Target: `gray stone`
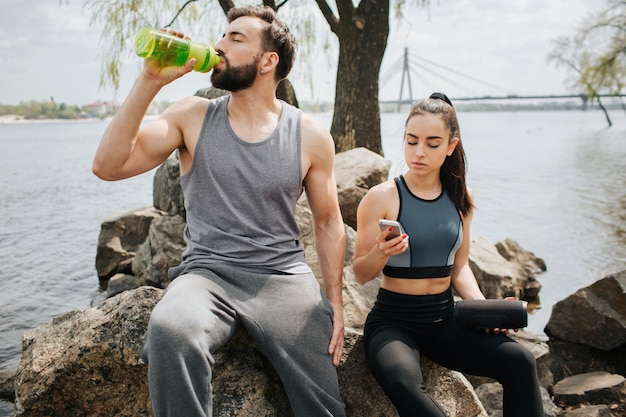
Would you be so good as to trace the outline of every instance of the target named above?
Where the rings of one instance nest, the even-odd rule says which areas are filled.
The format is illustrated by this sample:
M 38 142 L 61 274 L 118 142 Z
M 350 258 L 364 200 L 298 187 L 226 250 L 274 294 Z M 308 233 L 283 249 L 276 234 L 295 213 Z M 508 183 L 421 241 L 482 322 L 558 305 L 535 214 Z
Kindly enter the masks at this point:
M 173 215 L 155 219 L 150 226 L 148 236 L 145 241 L 138 249 L 135 257 L 132 262 L 132 268 L 133 274 L 139 278 L 142 285 L 151 285 L 160 288 L 166 288 L 170 281 L 168 275 L 169 268 L 180 264 L 185 244 L 183 237 L 185 225 L 185 220 L 179 215 Z
M 153 181 L 153 203 L 154 207 L 172 216 L 178 215 L 186 219 L 186 213 L 184 205 L 184 198 L 180 181 L 180 169 L 178 155 L 176 153 L 171 156 L 157 168 Z
M 140 354 L 148 319 L 152 309 L 164 291 L 150 287 L 143 287 L 115 296 L 90 309 L 68 313 L 30 331 L 23 337 L 23 352 L 16 378 L 16 405 L 19 417 L 49 416 L 79 416 L 93 417 L 107 415 L 134 417 L 151 416 L 146 366 L 141 363 Z M 278 376 L 247 333 L 242 331 L 216 353 L 214 372 L 214 411 L 217 416 L 257 417 L 262 416 L 287 416 L 292 414 Z M 347 331 L 344 353 L 338 371 L 342 397 L 351 416 L 396 416 L 394 408 L 371 375 L 366 364 L 360 332 Z M 459 416 L 487 416 L 467 379 L 457 372 L 451 371 L 424 360 L 422 364 L 427 388 L 449 414 Z
M 583 403 L 594 404 L 606 404 L 612 402 L 626 401 L 626 380 L 622 375 L 611 374 L 607 372 L 592 372 L 590 373 L 575 375 L 564 379 L 555 384 L 553 388 L 555 403 L 562 406 L 575 405 Z
M 107 280 L 115 274 L 125 272 L 120 267 L 126 261 L 133 258 L 137 249 L 147 238 L 150 225 L 155 218 L 161 216 L 161 212 L 151 207 L 134 210 L 126 213 L 113 215 L 102 222 L 97 246 L 96 261 L 96 269 L 100 280 Z
M 610 409 L 607 405 L 582 405 L 584 406 L 574 409 L 566 410 L 558 415 L 558 417 L 614 417 L 623 416 L 623 414 L 613 414 Z
M 508 259 L 501 255 L 497 247 L 486 239 L 481 237 L 473 241 L 470 246 L 469 264 L 485 297 L 489 298 L 502 299 L 508 297 L 514 297 L 524 299 L 529 299 L 527 292 L 535 296 L 540 291 L 537 287 L 538 283 L 525 267 L 527 261 L 523 260 L 521 264 L 519 259 L 524 257 L 512 253 L 514 246 L 508 241 Z M 529 254 L 525 251 L 516 244 L 520 253 Z
M 595 282 L 587 287 L 580 289 L 573 294 L 553 305 L 550 318 L 545 328 L 545 332 L 551 337 L 607 351 L 618 348 L 626 343 L 626 270 L 609 276 Z
M 335 157 L 335 162 L 334 166 L 337 185 L 338 197 L 344 222 L 354 229 L 357 229 L 356 220 L 356 214 L 358 205 L 365 194 L 371 187 L 387 180 L 391 162 L 378 154 L 371 151 L 365 148 L 356 148 L 351 150 L 339 153 Z

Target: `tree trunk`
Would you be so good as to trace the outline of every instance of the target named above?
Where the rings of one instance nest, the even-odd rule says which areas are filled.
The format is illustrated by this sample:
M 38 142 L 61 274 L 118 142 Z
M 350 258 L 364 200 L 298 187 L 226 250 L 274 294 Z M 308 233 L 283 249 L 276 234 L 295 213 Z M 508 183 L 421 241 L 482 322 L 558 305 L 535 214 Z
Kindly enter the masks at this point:
M 378 91 L 379 85 L 378 78 L 389 31 L 389 0 L 362 0 L 357 9 L 351 8 L 352 0 L 348 0 L 343 6 L 339 6 L 340 20 L 331 28 L 338 37 L 340 46 L 336 86 L 335 104 L 331 132 L 334 139 L 336 152 L 340 152 L 359 147 L 364 147 L 383 156 L 380 129 L 380 116 Z

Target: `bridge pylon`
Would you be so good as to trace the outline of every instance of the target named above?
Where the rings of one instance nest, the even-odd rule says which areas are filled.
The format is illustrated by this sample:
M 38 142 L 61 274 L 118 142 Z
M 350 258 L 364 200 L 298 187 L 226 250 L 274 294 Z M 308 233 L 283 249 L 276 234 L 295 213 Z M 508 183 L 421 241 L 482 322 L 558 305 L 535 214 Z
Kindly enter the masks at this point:
M 409 68 L 408 53 L 408 47 L 404 47 L 404 56 L 403 69 L 400 89 L 400 93 L 399 97 L 398 102 L 397 112 L 400 113 L 401 108 L 404 89 L 404 83 L 406 77 L 408 84 L 409 97 L 411 104 L 413 101 L 412 90 L 410 72 Z

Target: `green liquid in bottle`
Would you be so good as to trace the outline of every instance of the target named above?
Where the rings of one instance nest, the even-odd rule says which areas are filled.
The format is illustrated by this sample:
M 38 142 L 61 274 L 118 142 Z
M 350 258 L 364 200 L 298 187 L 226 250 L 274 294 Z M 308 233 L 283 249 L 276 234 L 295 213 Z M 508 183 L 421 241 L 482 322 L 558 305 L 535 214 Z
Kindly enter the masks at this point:
M 190 41 L 159 30 L 146 28 L 142 28 L 138 33 L 135 39 L 135 49 L 138 56 L 159 62 L 164 65 L 183 66 L 190 58 L 196 58 L 197 62 L 194 66 L 194 70 L 201 72 L 208 72 L 221 61 L 213 48 L 208 45 L 202 43 Z

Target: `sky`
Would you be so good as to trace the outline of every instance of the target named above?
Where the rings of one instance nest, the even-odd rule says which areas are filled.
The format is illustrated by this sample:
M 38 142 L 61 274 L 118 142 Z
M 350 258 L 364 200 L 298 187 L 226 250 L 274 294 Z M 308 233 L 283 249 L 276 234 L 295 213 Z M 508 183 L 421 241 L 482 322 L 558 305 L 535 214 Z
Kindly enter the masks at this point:
M 603 5 L 603 1 L 579 0 L 432 0 L 429 10 L 414 6 L 406 9 L 402 21 L 390 18 L 391 30 L 381 69 L 380 100 L 394 100 L 400 96 L 404 50 L 408 48 L 410 71 L 411 96 L 415 99 L 427 96 L 433 91 L 443 91 L 451 97 L 569 94 L 566 70 L 547 62 L 554 38 L 572 35 L 585 16 Z M 0 104 L 17 104 L 21 102 L 53 100 L 71 105 L 83 105 L 97 101 L 121 101 L 125 98 L 141 68 L 141 60 L 130 51 L 124 60 L 119 91 L 100 87 L 101 55 L 99 40 L 102 28 L 90 25 L 91 15 L 82 9 L 86 0 L 0 0 Z M 336 42 L 330 54 L 321 54 L 315 61 L 298 60 L 291 77 L 300 101 L 332 101 L 334 97 L 337 50 Z M 211 84 L 208 74 L 192 73 L 165 87 L 155 99 L 175 101 Z M 409 98 L 408 81 L 405 77 L 402 98 Z M 320 30 L 327 30 L 320 13 Z M 311 82 L 307 81 L 307 74 L 312 74 Z

